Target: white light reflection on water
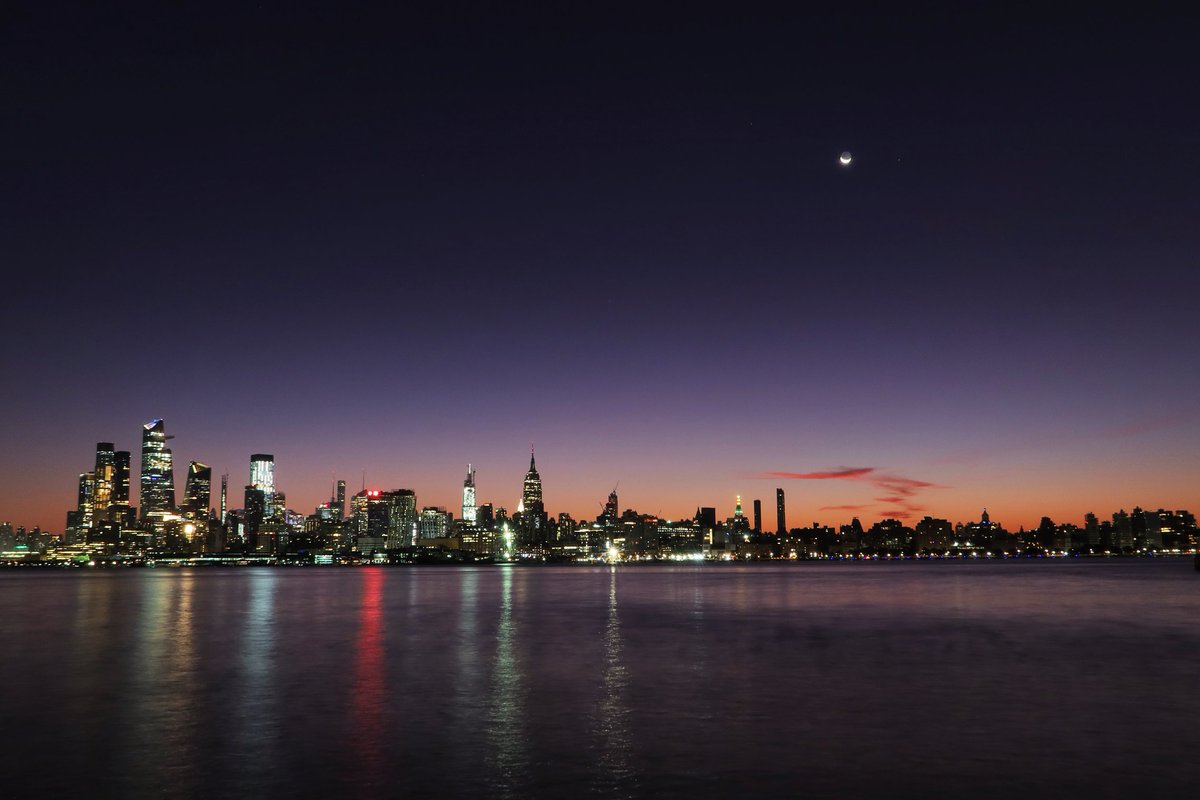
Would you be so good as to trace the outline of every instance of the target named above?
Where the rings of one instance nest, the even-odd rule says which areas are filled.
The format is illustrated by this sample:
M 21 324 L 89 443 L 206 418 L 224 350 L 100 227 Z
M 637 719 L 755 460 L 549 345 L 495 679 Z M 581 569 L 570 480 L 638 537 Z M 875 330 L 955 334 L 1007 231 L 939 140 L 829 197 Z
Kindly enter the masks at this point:
M 279 573 L 271 569 L 253 569 L 248 579 L 250 589 L 247 606 L 242 613 L 243 620 L 239 662 L 236 679 L 237 689 L 233 714 L 232 747 L 236 763 L 232 770 L 233 783 L 237 793 L 252 796 L 265 793 L 273 782 L 281 780 L 277 766 L 280 715 L 277 683 L 275 679 L 276 655 L 276 640 L 275 602 Z
M 478 592 L 479 574 L 477 569 L 471 568 L 461 574 L 459 586 L 459 605 L 456 632 L 456 661 L 457 679 L 454 684 L 455 701 L 451 710 L 451 740 L 473 745 L 482 723 L 482 713 L 475 699 L 486 694 L 485 681 L 485 665 L 481 658 L 479 636 Z
M 636 773 L 630 766 L 631 745 L 629 726 L 629 709 L 627 705 L 628 678 L 627 669 L 622 660 L 622 640 L 620 618 L 618 612 L 618 569 L 611 566 L 608 597 L 608 616 L 603 635 L 603 659 L 600 686 L 600 697 L 593 725 L 603 775 L 595 790 L 607 796 L 615 792 L 623 794 L 636 792 Z
M 527 780 L 528 759 L 525 752 L 524 707 L 527 693 L 517 648 L 518 625 L 514 617 L 514 575 L 519 574 L 524 581 L 525 571 L 511 566 L 503 566 L 501 578 L 501 602 L 487 724 L 489 742 L 487 760 L 492 782 L 491 790 L 493 794 L 506 797 L 520 796 L 522 784 Z
M 122 794 L 141 795 L 161 794 L 167 791 L 189 794 L 198 787 L 200 765 L 196 756 L 196 733 L 199 690 L 195 657 L 192 603 L 196 580 L 190 572 L 156 573 L 140 576 L 137 623 L 128 672 L 130 684 L 124 694 L 129 700 L 123 711 L 126 719 L 124 743 L 117 748 L 118 767 L 115 776 Z

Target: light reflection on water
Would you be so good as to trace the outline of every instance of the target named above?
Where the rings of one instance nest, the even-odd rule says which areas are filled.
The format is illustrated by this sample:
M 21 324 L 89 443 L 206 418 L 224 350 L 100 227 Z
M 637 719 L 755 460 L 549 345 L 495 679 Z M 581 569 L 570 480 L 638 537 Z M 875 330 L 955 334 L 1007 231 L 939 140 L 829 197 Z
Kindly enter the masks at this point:
M 0 688 L 0 752 L 20 769 L 6 774 L 5 797 L 99 794 L 194 797 L 469 796 L 721 797 L 733 794 L 881 797 L 1190 797 L 1191 759 L 1200 725 L 1195 666 L 1200 663 L 1200 580 L 1185 561 L 1074 563 L 790 565 L 686 567 L 153 570 L 79 573 L 0 571 Z
M 598 788 L 602 794 L 632 795 L 636 790 L 636 775 L 630 764 L 632 742 L 628 725 L 629 710 L 626 705 L 628 686 L 627 670 L 622 661 L 621 625 L 618 610 L 618 569 L 614 567 L 610 569 L 608 617 L 603 636 L 604 647 L 600 686 L 601 694 L 594 725 L 600 762 L 605 772 Z
M 189 573 L 158 575 L 140 585 L 133 646 L 128 653 L 127 684 L 122 690 L 121 723 L 116 732 L 120 741 L 116 748 L 118 784 L 122 793 L 150 795 L 167 790 L 194 793 L 199 781 L 195 736 L 198 693 L 193 634 L 193 594 L 197 578 Z M 104 583 L 106 589 L 113 585 L 111 581 Z
M 383 710 L 386 704 L 383 634 L 384 615 L 382 605 L 383 569 L 372 567 L 361 571 L 363 584 L 355 646 L 355 662 L 352 692 L 352 738 L 349 746 L 358 760 L 356 769 L 362 780 L 356 782 L 364 797 L 382 797 L 387 755 Z
M 514 617 L 513 586 L 517 576 L 525 579 L 527 572 L 508 565 L 501 567 L 501 593 L 491 685 L 489 689 L 488 741 L 487 763 L 491 766 L 493 791 L 500 796 L 519 796 L 527 765 L 524 749 L 524 706 L 526 698 L 526 688 L 517 643 L 519 627 Z
M 264 792 L 277 785 L 279 734 L 279 664 L 276 651 L 276 601 L 281 579 L 277 571 L 254 568 L 246 578 L 249 591 L 245 607 L 231 622 L 241 618 L 238 670 L 232 680 L 234 699 L 227 722 L 233 729 L 226 732 L 232 741 L 232 757 L 225 768 L 236 792 L 248 796 Z M 303 647 L 303 643 L 293 643 L 297 651 Z

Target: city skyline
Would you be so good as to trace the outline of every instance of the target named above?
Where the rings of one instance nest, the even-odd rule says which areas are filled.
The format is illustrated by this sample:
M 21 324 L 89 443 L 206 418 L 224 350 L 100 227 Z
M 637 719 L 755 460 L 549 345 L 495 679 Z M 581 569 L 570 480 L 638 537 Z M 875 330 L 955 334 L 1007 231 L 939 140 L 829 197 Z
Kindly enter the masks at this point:
M 961 515 L 944 511 L 938 501 L 951 487 L 870 467 L 841 467 L 803 472 L 768 471 L 731 480 L 730 485 L 755 486 L 755 491 L 696 497 L 691 509 L 679 508 L 673 514 L 655 508 L 653 488 L 624 485 L 620 512 L 628 508 L 670 519 L 690 519 L 698 506 L 716 507 L 718 520 L 733 514 L 736 497 L 758 502 L 775 494 L 776 523 L 763 530 L 777 530 L 785 518 L 787 530 L 816 524 L 837 526 L 857 517 L 865 522 L 891 518 L 910 524 L 925 516 L 963 522 L 978 519 L 981 509 L 991 508 L 991 515 L 1012 529 L 1036 527 L 1043 516 L 1061 522 L 1081 523 L 1085 514 L 1138 507 L 1178 509 L 1195 507 L 1192 502 L 1163 503 L 1141 498 L 1097 504 L 1074 513 L 1044 507 L 1027 520 L 1005 513 L 1006 507 L 984 499 Z M 400 486 L 415 489 L 419 506 L 441 507 L 460 519 L 466 485 L 470 485 L 472 502 L 518 511 L 528 496 L 530 475 L 535 480 L 535 496 L 541 498 L 541 478 L 534 465 L 535 452 L 522 480 L 505 494 L 504 482 L 479 490 L 476 483 L 477 462 L 467 462 L 468 480 L 463 482 L 461 464 L 456 484 L 448 488 L 398 473 L 392 476 L 361 475 L 357 485 L 351 476 L 332 475 L 322 490 L 294 493 L 287 482 L 276 485 L 274 454 L 255 452 L 243 457 L 244 482 L 239 482 L 236 468 L 222 468 L 221 473 L 234 476 L 235 498 L 241 498 L 240 486 L 263 489 L 267 506 L 276 490 L 287 493 L 287 507 L 303 515 L 329 500 L 338 480 L 345 481 L 351 494 L 363 489 L 390 490 Z M 169 462 L 174 456 L 172 448 L 165 448 L 166 441 L 178 441 L 175 432 L 164 434 L 166 419 L 156 418 L 142 425 L 143 457 L 155 468 L 157 454 L 165 449 Z M 190 450 L 186 459 L 187 491 L 181 485 L 176 492 L 184 500 L 179 507 L 188 506 L 194 474 L 201 472 L 207 507 L 216 510 L 218 498 L 211 494 L 212 467 L 191 458 Z M 593 508 L 554 503 L 544 508 L 552 517 L 563 512 L 578 520 L 589 520 L 605 509 L 604 499 L 597 499 Z M 61 533 L 62 508 L 58 512 L 59 522 L 28 521 L 0 510 L 0 517 L 15 524 Z M 98 442 L 95 453 L 97 464 L 113 461 L 113 442 Z M 870 496 L 867 503 L 830 504 L 827 499 L 838 496 L 837 490 L 859 497 Z M 132 498 L 126 488 L 124 496 L 146 518 L 140 494 Z M 142 486 L 141 471 L 131 478 L 126 465 L 123 480 Z M 568 483 L 572 462 L 562 464 L 564 482 Z M 75 476 L 71 476 L 71 492 L 59 492 L 75 498 Z M 75 499 L 66 502 L 62 509 L 75 509 Z M 115 456 L 129 459 L 129 452 L 117 450 Z M 242 506 L 236 499 L 229 508 Z
M 130 433 L 156 415 L 172 424 L 176 501 L 192 459 L 234 477 L 232 506 L 241 504 L 243 463 L 252 452 L 272 453 L 293 506 L 322 501 L 333 478 L 409 487 L 448 509 L 459 508 L 463 465 L 478 466 L 480 499 L 516 506 L 527 445 L 537 443 L 548 508 L 591 513 L 619 479 L 628 505 L 672 517 L 740 495 L 765 501 L 784 484 L 790 521 L 926 513 L 967 520 L 985 505 L 1011 526 L 1137 503 L 1166 507 L 1200 506 L 1200 347 L 1195 332 L 1200 172 L 1188 28 L 1160 10 L 1102 14 L 1002 5 L 898 16 L 795 9 L 768 19 L 643 9 L 635 21 L 597 9 L 517 11 L 371 8 L 349 15 L 322 6 L 242 7 L 220 14 L 159 7 L 152 13 L 76 4 L 67 12 L 32 6 L 4 34 L 19 122 L 0 131 L 7 153 L 3 260 L 15 276 L 0 299 L 5 326 L 0 515 L 57 529 L 97 440 L 139 455 Z
M 1195 23 L 1184 5 L 997 3 L 870 4 L 356 3 L 263 0 L 242 4 L 17 2 L 0 14 L 6 117 L 0 128 L 0 377 L 0 652 L 6 797 L 581 797 L 1044 798 L 1187 795 L 1200 639 L 1200 156 Z

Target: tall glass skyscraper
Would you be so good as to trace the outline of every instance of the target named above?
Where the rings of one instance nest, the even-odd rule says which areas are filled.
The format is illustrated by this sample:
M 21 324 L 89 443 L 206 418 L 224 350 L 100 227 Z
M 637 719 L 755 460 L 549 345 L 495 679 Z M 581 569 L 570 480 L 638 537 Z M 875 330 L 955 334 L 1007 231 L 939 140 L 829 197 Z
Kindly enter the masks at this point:
M 116 476 L 116 454 L 113 443 L 107 442 L 101 442 L 96 444 L 96 454 L 94 474 L 94 484 L 92 501 L 95 517 L 99 519 L 113 502 L 114 487 Z
M 140 490 L 141 516 L 144 520 L 151 515 L 169 513 L 175 510 L 175 492 L 172 451 L 167 447 L 167 442 L 170 437 L 165 434 L 165 425 L 163 419 L 155 419 L 143 426 Z
M 192 460 L 189 466 L 185 487 L 185 497 L 183 505 L 183 511 L 193 518 L 202 519 L 208 517 L 211 494 L 211 470 L 209 466 Z
M 270 518 L 274 506 L 275 486 L 275 467 L 273 454 L 259 454 L 251 455 L 250 470 L 250 481 L 249 485 L 263 492 L 264 497 L 265 515 Z
M 114 473 L 111 502 L 115 505 L 123 505 L 127 506 L 130 502 L 130 489 L 131 455 L 130 451 L 115 451 L 114 456 Z
M 94 523 L 94 473 L 89 472 L 79 474 L 76 525 L 80 528 L 91 528 Z
M 418 516 L 415 499 L 415 492 L 408 489 L 399 489 L 381 494 L 387 505 L 387 547 L 391 549 L 410 546 L 414 543 L 417 530 Z
M 475 472 L 472 466 L 468 463 L 468 470 L 466 479 L 464 480 L 463 491 L 461 517 L 464 523 L 468 525 L 474 525 L 476 521 L 476 495 Z

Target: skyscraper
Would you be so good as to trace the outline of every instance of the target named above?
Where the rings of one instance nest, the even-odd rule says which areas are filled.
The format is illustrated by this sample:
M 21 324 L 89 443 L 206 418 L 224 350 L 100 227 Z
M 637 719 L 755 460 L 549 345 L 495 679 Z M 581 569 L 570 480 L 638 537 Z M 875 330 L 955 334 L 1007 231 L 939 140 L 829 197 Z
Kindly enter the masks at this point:
M 222 474 L 221 478 L 220 499 L 220 522 L 225 523 L 227 512 L 227 494 L 228 474 Z
M 777 488 L 777 534 L 782 536 L 787 534 L 785 506 L 784 490 L 781 488 Z
M 464 524 L 471 525 L 475 524 L 477 515 L 476 498 L 475 472 L 472 466 L 468 463 L 468 470 L 466 478 L 463 485 L 463 491 L 461 517 Z
M 544 510 L 540 476 L 536 467 L 534 452 L 531 447 L 531 456 L 530 465 L 523 482 L 522 506 L 525 513 L 535 509 L 539 511 Z
M 140 498 L 142 519 L 175 511 L 175 489 L 173 473 L 173 459 L 172 452 L 167 446 L 168 439 L 173 438 L 166 435 L 164 420 L 156 419 L 143 426 L 141 471 L 140 478 Z
M 620 518 L 619 505 L 619 501 L 616 486 L 607 497 L 600 523 L 610 526 L 615 526 Z
M 188 473 L 185 485 L 185 495 L 182 509 L 185 515 L 197 519 L 203 519 L 208 517 L 211 492 L 211 470 L 209 466 L 192 460 L 189 465 Z
M 79 474 L 77 505 L 77 512 L 75 520 L 77 527 L 83 529 L 92 527 L 94 523 L 94 473 L 88 472 Z
M 408 489 L 399 489 L 381 494 L 386 504 L 386 523 L 387 545 L 389 549 L 412 546 L 416 537 L 418 521 L 415 492 Z
M 131 455 L 130 451 L 115 451 L 114 456 L 114 471 L 111 504 L 127 506 L 130 501 L 130 489 Z
M 761 533 L 762 531 L 761 523 L 762 505 L 760 499 L 755 499 L 753 506 L 753 529 L 755 533 Z
M 260 454 L 251 455 L 250 470 L 250 485 L 263 492 L 265 513 L 268 518 L 272 515 L 274 506 L 275 484 L 275 467 L 273 454 Z
M 244 498 L 243 509 L 245 528 L 245 540 L 251 551 L 257 547 L 257 536 L 263 524 L 265 516 L 265 500 L 263 491 L 252 485 L 247 485 L 244 490 Z
M 546 527 L 546 516 L 543 503 L 542 486 L 539 474 L 536 467 L 534 453 L 531 447 L 531 456 L 530 465 L 523 482 L 521 527 L 525 538 L 526 543 L 541 543 Z
M 346 484 L 345 480 L 338 480 L 336 484 L 336 491 L 335 500 L 339 519 L 344 519 L 346 516 Z
M 99 519 L 113 502 L 114 486 L 116 475 L 116 455 L 113 444 L 109 442 L 101 442 L 96 444 L 96 455 L 92 501 L 95 518 Z

